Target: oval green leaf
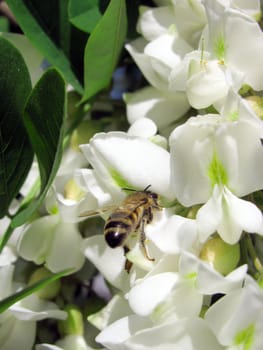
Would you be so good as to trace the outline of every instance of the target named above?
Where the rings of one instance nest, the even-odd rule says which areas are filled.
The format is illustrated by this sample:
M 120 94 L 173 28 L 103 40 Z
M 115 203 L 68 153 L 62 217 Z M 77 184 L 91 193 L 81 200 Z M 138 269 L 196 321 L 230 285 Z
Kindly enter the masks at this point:
M 83 89 L 71 67 L 71 63 L 67 56 L 69 50 L 70 24 L 65 15 L 66 10 L 64 1 L 56 1 L 52 0 L 44 1 L 20 0 L 8 0 L 6 1 L 26 36 L 39 51 L 45 56 L 48 61 L 60 71 L 68 82 L 80 93 L 82 93 Z
M 68 8 L 69 18 L 71 23 L 79 29 L 85 32 L 89 33 L 93 30 L 100 19 L 101 18 L 101 14 L 99 10 L 99 1 L 97 0 L 88 0 L 84 1 L 82 0 L 70 0 L 69 3 Z
M 0 105 L 0 218 L 5 215 L 12 200 L 17 194 L 27 175 L 32 163 L 33 157 L 33 153 L 26 131 L 24 127 L 22 118 L 24 106 L 27 98 L 31 90 L 31 83 L 29 73 L 22 57 L 18 50 L 6 40 L 0 37 L 0 96 L 1 100 Z
M 66 94 L 65 83 L 63 79 L 56 69 L 50 68 L 45 73 L 36 85 L 29 97 L 25 110 L 24 117 L 24 123 L 30 138 L 31 143 L 37 158 L 40 173 L 41 185 L 40 194 L 37 199 L 31 202 L 28 207 L 21 210 L 12 220 L 12 227 L 20 226 L 32 215 L 42 202 L 54 178 L 59 167 L 62 155 L 62 146 L 64 135 L 65 106 Z
M 110 84 L 114 70 L 116 66 L 126 37 L 127 25 L 126 4 L 124 0 L 112 0 L 106 10 L 103 16 L 89 37 L 85 50 L 84 57 L 84 95 L 81 102 L 85 101 Z

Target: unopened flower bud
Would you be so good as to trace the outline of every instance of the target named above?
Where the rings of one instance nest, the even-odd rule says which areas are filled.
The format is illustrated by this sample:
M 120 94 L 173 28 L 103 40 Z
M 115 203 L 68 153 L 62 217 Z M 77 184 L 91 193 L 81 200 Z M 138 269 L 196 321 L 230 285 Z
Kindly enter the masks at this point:
M 45 287 L 41 289 L 36 292 L 39 297 L 43 299 L 53 299 L 58 293 L 60 289 L 61 284 L 60 280 L 56 280 L 49 284 Z M 50 271 L 43 267 L 41 267 L 34 271 L 30 277 L 28 284 L 31 285 L 39 281 L 44 278 L 50 277 L 53 275 Z
M 228 244 L 222 240 L 219 236 L 217 236 L 210 239 L 204 244 L 200 253 L 200 259 L 212 263 L 214 267 L 217 271 L 223 275 L 226 275 L 235 269 L 239 261 L 240 257 L 240 247 L 238 243 L 232 245 Z

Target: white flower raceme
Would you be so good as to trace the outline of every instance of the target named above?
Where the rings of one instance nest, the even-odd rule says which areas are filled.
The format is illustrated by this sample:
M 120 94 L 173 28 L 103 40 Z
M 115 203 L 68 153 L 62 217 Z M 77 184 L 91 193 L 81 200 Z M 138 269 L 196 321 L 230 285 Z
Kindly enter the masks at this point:
M 262 81 L 262 76 L 257 68 L 263 57 L 263 35 L 259 26 L 254 20 L 238 11 L 227 8 L 221 5 L 214 6 L 214 2 L 207 1 L 206 6 L 208 25 L 205 31 L 198 51 L 192 52 L 185 56 L 180 65 L 174 68 L 170 75 L 170 91 L 185 91 L 191 106 L 198 109 L 207 107 L 213 104 L 216 106 L 222 104 L 222 100 L 226 97 L 230 89 L 237 91 L 244 83 L 249 85 L 256 90 L 260 90 L 263 88 Z M 244 42 L 249 43 L 249 47 L 243 44 Z
M 263 322 L 263 317 L 261 312 L 259 312 L 263 306 L 263 291 L 251 277 L 247 276 L 244 287 L 230 293 L 222 298 L 209 308 L 205 315 L 205 319 L 209 324 L 212 330 L 221 344 L 228 350 L 243 349 L 260 350 L 263 346 L 262 332 Z
M 190 107 L 184 91 L 170 91 L 169 75 L 171 70 L 179 64 L 187 52 L 191 52 L 194 47 L 197 47 L 201 33 L 206 23 L 205 10 L 200 0 L 190 1 L 180 1 L 172 2 L 167 6 L 152 8 L 142 7 L 137 27 L 138 31 L 142 34 L 143 38 L 140 38 L 125 46 L 134 59 L 146 78 L 152 86 L 144 88 L 133 93 L 125 94 L 124 98 L 127 106 L 127 116 L 130 123 L 142 117 L 150 118 L 154 120 L 161 131 L 166 133 L 165 128 L 184 115 Z
M 36 330 L 36 322 L 50 317 L 52 318 L 65 319 L 67 316 L 66 312 L 59 310 L 56 304 L 42 300 L 43 299 L 38 298 L 36 294 L 32 294 L 31 296 L 25 298 L 11 306 L 7 311 L 3 312 L 0 316 L 0 346 L 1 350 L 7 350 L 16 349 L 27 350 L 31 349 L 34 343 Z M 14 265 L 10 265 L 0 268 L 0 277 L 1 281 L 0 292 L 0 298 L 2 299 L 17 291 L 18 285 L 13 280 Z
M 199 211 L 197 215 L 197 223 L 201 241 L 205 241 L 209 236 L 217 230 L 222 239 L 231 244 L 237 242 L 242 231 L 262 233 L 262 215 L 260 211 L 254 204 L 238 198 L 263 188 L 263 163 L 261 139 L 263 134 L 263 124 L 242 101 L 231 95 L 228 99 L 228 104 L 221 115 L 208 115 L 191 118 L 183 125 L 176 128 L 170 137 L 171 157 L 171 183 L 175 196 L 185 206 L 191 206 L 197 204 L 206 203 Z
M 198 318 L 204 299 L 204 295 L 211 295 L 215 293 L 228 293 L 241 287 L 246 274 L 246 266 L 240 267 L 224 277 L 217 272 L 207 263 L 201 261 L 194 255 L 184 252 L 180 255 L 163 255 L 148 274 L 138 273 L 138 277 L 132 271 L 130 278 L 123 268 L 124 257 L 120 249 L 116 255 L 111 249 L 103 245 L 103 237 L 95 236 L 88 239 L 85 246 L 85 253 L 110 283 L 119 289 L 120 293 L 112 299 L 108 305 L 98 313 L 89 317 L 89 321 L 101 330 L 96 340 L 108 349 L 133 349 L 137 346 L 145 350 L 150 348 L 163 349 L 170 349 L 177 346 L 186 349 L 201 349 L 206 348 L 223 349 L 211 334 L 209 326 L 202 320 Z M 199 331 L 203 332 L 200 338 Z M 111 260 L 111 264 L 106 263 Z M 126 294 L 124 298 L 122 293 Z
M 146 98 L 144 103 L 138 92 L 126 96 L 128 119 L 131 123 L 134 119 L 144 116 L 154 118 L 159 127 L 158 109 L 167 105 L 166 117 L 162 119 L 162 124 L 167 124 L 183 115 L 189 107 L 187 103 L 198 109 L 207 107 L 213 104 L 217 107 L 222 104 L 230 89 L 239 90 L 243 83 L 249 84 L 256 90 L 262 90 L 262 76 L 257 68 L 262 60 L 263 54 L 263 35 L 258 24 L 251 16 L 256 16 L 260 11 L 259 1 L 253 1 L 252 3 L 236 1 L 213 1 L 207 0 L 202 3 L 198 1 L 174 1 L 173 6 L 161 8 L 144 10 L 139 20 L 138 25 L 139 30 L 149 42 L 142 37 L 125 46 L 146 78 L 153 87 L 142 90 Z M 165 30 L 164 19 L 165 18 L 172 29 Z M 174 15 L 174 25 L 170 25 L 173 22 L 171 13 Z M 245 42 L 249 43 L 249 47 L 242 44 Z M 175 105 L 179 105 L 179 109 L 176 110 Z M 158 28 L 157 33 L 152 28 Z M 172 110 L 176 111 L 172 117 Z M 172 99 L 172 95 L 178 101 Z

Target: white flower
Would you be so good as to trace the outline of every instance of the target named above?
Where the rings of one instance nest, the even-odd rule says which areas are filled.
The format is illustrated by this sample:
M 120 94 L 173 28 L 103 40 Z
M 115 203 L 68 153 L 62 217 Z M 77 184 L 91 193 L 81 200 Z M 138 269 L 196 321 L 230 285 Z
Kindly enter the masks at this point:
M 142 6 L 140 9 L 140 14 L 137 26 L 137 31 L 142 34 L 144 38 L 150 41 L 165 33 L 174 27 L 181 37 L 185 39 L 192 46 L 198 44 L 201 33 L 206 23 L 206 19 L 204 7 L 200 0 L 196 0 L 192 1 L 171 1 L 168 5 L 155 8 L 146 7 Z
M 151 120 L 147 118 L 140 118 L 139 120 L 138 118 L 128 130 L 128 135 L 135 136 L 143 137 L 148 138 L 152 137 L 156 134 L 157 130 L 156 124 Z
M 251 85 L 254 89 L 259 90 L 262 88 L 261 76 L 256 73 L 257 69 L 255 68 L 262 57 L 263 53 L 263 47 L 262 40 L 263 36 L 260 28 L 257 22 L 248 15 L 254 12 L 260 12 L 260 4 L 258 0 L 250 2 L 246 1 L 217 1 L 206 0 L 204 4 L 206 12 L 208 25 L 203 34 L 202 40 L 198 49 L 207 51 L 211 55 L 207 60 L 212 60 L 215 65 L 217 59 L 219 69 L 225 74 L 225 79 L 226 83 L 233 87 L 238 88 L 237 82 L 242 83 L 242 77 L 245 83 Z M 199 57 L 204 57 L 204 62 L 206 66 L 206 59 L 203 54 Z M 244 42 L 250 45 L 243 45 Z
M 47 268 L 53 272 L 58 272 L 70 268 L 77 270 L 80 269 L 84 262 L 84 256 L 81 250 L 82 243 L 82 239 L 75 223 L 67 223 L 62 221 L 58 215 L 51 216 L 45 216 L 34 221 L 27 227 L 20 237 L 17 248 L 20 256 L 29 261 L 33 261 L 38 265 L 44 263 Z
M 169 166 L 170 157 L 169 153 L 161 147 L 142 137 L 131 136 L 123 132 L 97 133 L 91 140 L 89 144 L 81 146 L 82 151 L 93 167 L 93 170 L 88 169 L 78 170 L 79 181 L 83 187 L 86 182 L 86 190 L 92 193 L 98 201 L 100 207 L 113 201 L 114 204 L 119 204 L 124 198 L 124 194 L 121 188 L 128 188 L 142 190 L 151 184 L 151 191 L 170 198 L 169 178 L 170 176 L 170 164 Z
M 226 293 L 230 291 L 241 287 L 247 269 L 245 265 L 235 270 L 225 277 L 216 272 L 208 263 L 202 261 L 190 253 L 183 252 L 180 257 L 178 263 L 178 270 L 175 256 L 173 268 L 171 262 L 172 257 L 165 258 L 147 275 L 142 280 L 138 280 L 127 295 L 130 307 L 137 315 L 148 316 L 153 320 L 160 322 L 165 322 L 170 319 L 175 319 L 187 317 L 194 317 L 199 315 L 203 302 L 203 295 L 211 295 L 217 293 Z
M 163 253 L 170 254 L 179 254 L 182 250 L 191 251 L 198 251 L 198 244 L 197 229 L 195 220 L 188 219 L 178 215 L 167 216 L 166 211 L 163 211 L 162 215 L 158 215 L 158 219 L 152 224 L 147 225 L 145 229 L 146 234 L 148 239 L 154 243 Z
M 185 93 L 179 91 L 171 93 L 160 90 L 151 86 L 140 89 L 133 93 L 126 93 L 124 97 L 126 104 L 127 119 L 131 125 L 141 118 L 150 118 L 155 122 L 159 130 L 163 133 L 165 133 L 167 127 L 175 122 L 186 113 L 190 106 Z
M 220 189 L 216 184 L 212 196 L 205 205 L 203 205 L 197 214 L 197 224 L 199 228 L 199 236 L 201 241 L 204 242 L 213 233 L 217 231 L 218 233 L 224 241 L 230 244 L 234 244 L 238 242 L 243 230 L 250 233 L 258 233 L 263 234 L 263 221 L 261 212 L 253 203 L 238 198 L 225 187 Z
M 137 24 L 137 30 L 146 40 L 150 41 L 155 39 L 159 36 L 167 32 L 169 27 L 173 25 L 175 20 L 173 8 L 171 4 L 167 6 L 163 6 L 154 8 L 143 6 L 140 7 L 140 15 Z
M 263 164 L 261 139 L 263 134 L 263 123 L 248 108 L 244 102 L 230 94 L 222 115 L 208 115 L 191 118 L 183 125 L 176 128 L 170 137 L 171 155 L 171 183 L 176 197 L 183 205 L 188 206 L 203 203 L 207 203 L 200 210 L 197 216 L 197 223 L 202 242 L 216 230 L 227 243 L 237 243 L 242 231 L 262 233 L 262 215 L 255 205 L 236 198 L 235 196 L 241 197 L 263 188 Z
M 13 305 L 7 310 L 0 315 L 0 346 L 1 350 L 8 350 L 15 349 L 28 350 L 32 348 L 35 339 L 36 327 L 36 322 L 50 317 L 61 319 L 65 319 L 67 316 L 66 312 L 59 310 L 56 304 L 39 299 L 36 294 L 33 294 L 21 300 Z M 16 291 L 17 287 L 16 283 L 13 280 L 13 276 L 14 266 L 11 265 L 0 268 L 0 277 L 1 281 L 0 292 L 0 298 L 3 299 Z
M 120 319 L 113 323 L 102 331 L 96 338 L 96 341 L 104 345 L 107 349 L 114 350 L 132 350 L 137 349 L 144 350 L 148 350 L 152 349 L 161 350 L 181 349 L 188 350 L 202 350 L 206 349 L 223 350 L 223 348 L 218 342 L 206 323 L 201 318 L 189 318 L 169 321 L 160 325 L 155 325 L 148 319 L 135 315 L 131 315 Z
M 263 306 L 263 293 L 255 281 L 249 276 L 247 276 L 245 286 L 225 296 L 209 308 L 205 315 L 205 319 L 209 324 L 220 343 L 230 350 L 239 349 L 261 350 L 263 346 L 262 332 L 263 328 L 263 320 L 262 313 L 258 311 L 261 310 Z
M 112 285 L 121 290 L 127 289 L 129 282 L 128 275 L 124 268 L 125 262 L 124 252 L 122 247 L 118 247 L 114 249 L 108 247 L 103 236 L 104 235 L 96 235 L 91 237 L 84 240 L 83 251 L 85 255 L 96 267 L 106 279 Z

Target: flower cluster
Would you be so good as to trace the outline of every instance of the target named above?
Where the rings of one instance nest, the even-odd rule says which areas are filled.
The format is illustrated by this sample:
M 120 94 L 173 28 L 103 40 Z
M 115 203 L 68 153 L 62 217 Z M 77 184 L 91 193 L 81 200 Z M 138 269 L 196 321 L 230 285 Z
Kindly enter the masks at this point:
M 247 96 L 255 96 L 263 90 L 262 71 L 259 67 L 263 56 L 263 35 L 257 21 L 260 15 L 260 2 L 197 1 L 171 1 L 154 8 L 142 7 L 137 27 L 142 36 L 125 46 L 150 85 L 125 96 L 128 120 L 131 125 L 127 133 L 121 132 L 99 133 L 89 143 L 80 147 L 93 168 L 86 170 L 77 170 L 76 176 L 83 191 L 94 196 L 99 208 L 120 204 L 129 193 L 127 189 L 143 190 L 150 185 L 150 190 L 159 195 L 163 210 L 154 212 L 153 220 L 144 227 L 149 256 L 145 256 L 138 233 L 127 238 L 130 251 L 124 256 L 122 246 L 114 249 L 108 247 L 102 234 L 85 239 L 84 252 L 105 278 L 118 291 L 105 308 L 88 318 L 101 331 L 95 340 L 109 349 L 222 349 L 261 349 L 262 318 L 256 310 L 263 304 L 263 293 L 258 283 L 262 278 L 262 266 L 253 249 L 263 232 L 263 220 L 260 202 L 255 199 L 263 188 L 263 152 L 261 140 L 263 136 L 263 124 Z M 125 258 L 133 264 L 128 274 L 125 270 Z M 243 253 L 249 251 L 249 258 Z
M 43 214 L 16 231 L 0 255 L 0 298 L 5 298 L 47 275 L 69 269 L 67 279 L 74 275 L 74 280 L 84 286 L 78 294 L 79 305 L 88 308 L 84 301 L 87 294 L 84 289 L 88 286 L 88 295 L 95 305 L 94 310 L 88 312 L 88 321 L 82 319 L 81 311 L 70 304 L 65 305 L 77 291 L 57 283 L 17 302 L 0 315 L 0 349 L 5 350 L 18 348 L 29 350 L 37 343 L 35 350 L 90 350 L 96 348 L 112 350 L 163 350 L 180 349 L 184 350 L 227 349 L 261 350 L 263 346 L 262 332 L 263 328 L 263 292 L 261 288 L 263 279 L 262 243 L 263 227 L 263 146 L 262 95 L 263 87 L 263 33 L 258 22 L 261 16 L 259 0 L 155 0 L 156 7 L 141 7 L 137 27 L 140 37 L 125 47 L 150 85 L 124 96 L 130 126 L 127 131 L 94 132 L 94 136 L 77 133 L 85 129 L 85 120 L 72 137 L 70 146 L 65 150 L 59 171 L 41 209 Z M 60 340 L 48 343 L 35 338 L 37 321 L 54 317 L 60 320 L 58 330 Z M 40 266 L 29 278 L 18 283 L 14 275 L 15 268 L 22 260 Z M 105 239 L 104 224 L 89 217 L 99 215 L 115 229 L 116 248 L 109 247 Z M 33 168 L 20 193 L 29 193 L 28 186 L 38 175 Z M 124 215 L 113 222 L 110 215 L 120 209 Z M 148 195 L 157 196 L 158 208 L 148 202 Z M 135 196 L 139 193 L 145 196 L 143 201 Z M 0 224 L 8 225 L 6 217 Z M 126 205 L 133 195 L 133 203 Z

